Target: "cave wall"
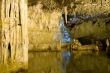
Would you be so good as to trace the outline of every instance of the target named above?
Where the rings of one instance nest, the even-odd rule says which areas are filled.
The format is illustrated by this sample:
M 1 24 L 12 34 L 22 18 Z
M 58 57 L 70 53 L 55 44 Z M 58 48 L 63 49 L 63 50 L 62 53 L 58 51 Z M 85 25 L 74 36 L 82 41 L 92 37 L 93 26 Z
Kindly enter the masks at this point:
M 110 29 L 110 17 L 109 16 L 107 17 L 97 18 L 97 17 L 93 19 L 89 20 L 82 20 L 78 21 L 81 23 L 77 24 L 76 25 L 73 29 L 72 27 L 71 33 L 72 33 L 74 38 L 83 38 L 83 37 L 87 38 L 88 37 L 92 39 L 99 40 L 104 40 L 110 37 L 110 32 L 109 34 L 110 30 L 109 27 Z
M 21 62 L 22 66 L 23 66 L 27 68 L 28 64 L 28 40 L 27 25 L 28 19 L 27 0 L 2 0 L 1 9 L 1 14 L 2 28 L 1 33 L 2 31 L 1 38 L 1 42 L 2 44 L 0 49 L 3 51 L 0 51 L 0 53 L 2 57 L 3 58 L 0 58 L 1 59 L 2 59 L 1 63 L 3 64 L 7 64 L 6 65 L 10 63 L 16 63 L 20 64 Z
M 56 43 L 54 39 L 55 35 L 58 31 L 59 26 L 59 22 L 61 18 L 61 15 L 63 11 L 63 9 L 61 9 L 57 10 L 57 8 L 52 11 L 47 10 L 43 10 L 43 4 L 40 2 L 36 2 L 35 4 L 31 5 L 30 4 L 28 8 L 29 14 L 29 23 L 28 21 L 29 27 L 28 26 L 29 30 L 29 42 L 30 42 L 29 46 L 29 50 L 44 49 L 46 49 L 50 47 L 54 47 L 57 45 L 53 43 Z M 78 35 L 78 37 L 89 36 L 94 35 L 92 36 L 100 39 L 106 38 L 106 35 L 108 38 L 108 34 L 109 28 L 107 23 L 107 27 L 106 28 L 105 22 L 110 20 L 108 19 L 110 18 L 108 18 L 104 20 L 102 19 L 96 19 L 96 23 L 94 23 L 91 21 L 86 21 L 88 22 L 83 21 L 83 23 L 81 20 L 81 24 L 76 27 L 72 29 L 73 36 L 77 37 Z M 86 2 L 88 0 L 85 0 L 85 2 L 84 4 L 77 4 L 75 10 L 75 11 L 77 14 L 88 15 L 94 16 L 99 14 L 108 13 L 110 12 L 110 5 L 109 1 L 104 2 L 104 0 L 103 1 L 103 6 L 100 5 L 100 1 L 97 2 L 99 3 L 93 4 L 95 3 L 91 4 L 91 0 L 88 2 Z M 31 0 L 28 1 L 31 2 Z M 101 38 L 98 37 L 102 36 L 101 37 Z M 73 10 L 74 12 L 74 9 Z M 90 28 L 92 29 L 89 29 Z M 100 32 L 101 31 L 103 32 Z
M 58 30 L 60 17 L 61 17 L 61 12 L 60 12 L 56 10 L 52 11 L 54 12 L 44 11 L 42 9 L 42 4 L 38 3 L 40 4 L 32 5 L 34 6 L 29 6 L 28 10 L 29 12 L 29 28 L 28 26 L 29 30 L 28 29 L 29 33 L 29 50 L 34 50 L 43 49 L 47 49 L 51 47 L 55 47 L 55 41 L 54 37 Z

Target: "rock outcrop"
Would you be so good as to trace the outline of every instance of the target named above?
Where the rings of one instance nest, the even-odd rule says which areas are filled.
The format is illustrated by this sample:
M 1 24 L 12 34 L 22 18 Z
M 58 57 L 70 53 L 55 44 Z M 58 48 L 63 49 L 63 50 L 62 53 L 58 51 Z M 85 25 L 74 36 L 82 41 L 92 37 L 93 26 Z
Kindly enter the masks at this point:
M 2 44 L 1 48 L 3 50 L 1 51 L 0 52 L 2 56 L 2 58 L 0 58 L 1 59 L 3 60 L 1 61 L 3 64 L 14 63 L 23 63 L 21 64 L 27 68 L 28 62 L 28 37 L 27 28 L 28 16 L 26 15 L 28 15 L 27 11 L 28 13 L 27 8 L 27 0 L 2 0 L 1 9 L 1 14 L 2 28 L 1 33 L 2 31 L 2 36 L 1 40 Z
M 61 12 L 57 11 L 59 10 L 52 11 L 54 12 L 43 11 L 42 8 L 42 4 L 38 3 L 40 4 L 33 5 L 35 6 L 30 6 L 29 9 L 29 43 L 30 41 L 29 50 L 47 49 L 51 47 L 52 49 L 52 47 L 55 48 L 56 42 L 55 44 L 55 40 L 54 38 L 58 31 L 59 27 L 59 21 L 61 17 L 59 16 L 61 16 Z

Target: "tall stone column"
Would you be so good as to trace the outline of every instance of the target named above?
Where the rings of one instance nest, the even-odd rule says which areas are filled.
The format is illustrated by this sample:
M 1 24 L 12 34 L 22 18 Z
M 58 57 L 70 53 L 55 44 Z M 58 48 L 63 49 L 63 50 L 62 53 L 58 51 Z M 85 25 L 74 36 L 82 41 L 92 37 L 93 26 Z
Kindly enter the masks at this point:
M 2 0 L 1 13 L 2 29 L 2 49 L 1 54 L 2 52 L 1 56 L 2 54 L 2 60 L 1 62 L 5 64 L 12 62 L 10 63 L 12 63 L 16 62 L 14 63 L 24 63 L 22 64 L 27 65 L 28 63 L 28 40 L 27 25 L 28 18 L 27 7 L 27 0 Z
M 0 65 L 2 61 L 2 53 L 1 42 L 1 23 L 0 26 Z

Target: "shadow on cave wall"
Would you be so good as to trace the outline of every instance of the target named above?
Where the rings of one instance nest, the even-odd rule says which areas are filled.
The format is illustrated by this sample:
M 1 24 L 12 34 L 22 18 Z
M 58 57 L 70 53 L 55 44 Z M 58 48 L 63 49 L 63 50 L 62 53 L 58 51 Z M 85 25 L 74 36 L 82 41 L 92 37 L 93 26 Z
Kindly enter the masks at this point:
M 32 6 L 37 4 L 39 0 L 28 0 L 28 6 Z
M 1 4 L 2 0 L 0 0 L 0 21 L 1 19 Z

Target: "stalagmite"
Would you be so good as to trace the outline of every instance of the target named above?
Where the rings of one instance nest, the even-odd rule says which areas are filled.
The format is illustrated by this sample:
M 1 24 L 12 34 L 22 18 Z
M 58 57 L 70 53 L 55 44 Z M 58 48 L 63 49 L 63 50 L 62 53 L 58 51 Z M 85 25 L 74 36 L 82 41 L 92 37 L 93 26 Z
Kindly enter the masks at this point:
M 64 7 L 65 17 L 65 21 L 67 24 L 67 6 Z

